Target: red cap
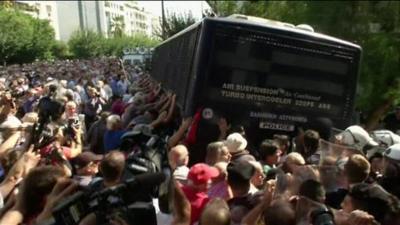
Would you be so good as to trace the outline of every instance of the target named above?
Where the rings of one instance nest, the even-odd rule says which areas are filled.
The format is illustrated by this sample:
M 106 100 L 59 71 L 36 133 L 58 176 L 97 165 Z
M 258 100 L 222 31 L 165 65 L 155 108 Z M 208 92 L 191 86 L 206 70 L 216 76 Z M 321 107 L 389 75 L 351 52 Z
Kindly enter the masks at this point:
M 200 163 L 193 165 L 190 169 L 188 175 L 188 179 L 190 179 L 193 183 L 197 185 L 204 184 L 209 183 L 207 182 L 211 179 L 219 176 L 219 170 L 213 167 L 211 167 L 206 164 L 202 163 Z

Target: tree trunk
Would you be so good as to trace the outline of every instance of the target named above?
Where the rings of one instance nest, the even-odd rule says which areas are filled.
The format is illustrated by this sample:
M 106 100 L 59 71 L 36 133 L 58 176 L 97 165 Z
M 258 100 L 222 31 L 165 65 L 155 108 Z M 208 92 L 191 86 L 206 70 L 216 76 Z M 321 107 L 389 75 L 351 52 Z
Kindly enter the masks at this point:
M 370 113 L 367 119 L 365 128 L 366 128 L 367 131 L 371 131 L 375 129 L 377 127 L 382 116 L 388 112 L 393 104 L 396 98 L 393 95 L 389 97 L 384 101 L 383 101 L 381 105 L 375 108 L 375 110 Z

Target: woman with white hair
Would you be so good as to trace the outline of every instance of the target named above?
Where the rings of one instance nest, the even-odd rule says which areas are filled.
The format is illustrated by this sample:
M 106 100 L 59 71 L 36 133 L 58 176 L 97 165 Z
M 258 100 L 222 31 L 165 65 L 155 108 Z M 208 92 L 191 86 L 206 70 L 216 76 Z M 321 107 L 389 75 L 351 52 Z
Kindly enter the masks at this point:
M 115 150 L 119 148 L 121 143 L 121 139 L 122 135 L 126 132 L 122 128 L 122 126 L 121 119 L 119 115 L 111 114 L 113 115 L 108 116 L 106 122 L 107 129 L 104 135 L 104 148 L 106 152 L 108 152 L 112 150 Z

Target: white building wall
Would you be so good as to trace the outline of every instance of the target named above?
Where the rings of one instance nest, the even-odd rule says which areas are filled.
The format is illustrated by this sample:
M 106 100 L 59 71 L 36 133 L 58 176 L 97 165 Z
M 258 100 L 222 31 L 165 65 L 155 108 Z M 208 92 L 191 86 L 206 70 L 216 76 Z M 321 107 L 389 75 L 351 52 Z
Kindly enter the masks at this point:
M 80 28 L 80 16 L 78 2 L 76 1 L 61 1 L 57 2 L 57 7 L 59 23 L 60 31 L 60 39 L 63 41 L 68 41 L 73 32 L 78 31 Z
M 28 14 L 41 19 L 48 19 L 55 32 L 55 36 L 57 40 L 68 41 L 72 34 L 77 30 L 88 29 L 102 34 L 107 37 L 110 35 L 113 18 L 121 15 L 124 19 L 125 28 L 124 30 L 126 35 L 133 35 L 136 33 L 142 33 L 151 36 L 154 32 L 155 20 L 158 25 L 158 18 L 154 20 L 154 16 L 150 13 L 139 7 L 136 1 L 16 1 L 29 5 L 38 7 L 38 13 L 26 11 Z

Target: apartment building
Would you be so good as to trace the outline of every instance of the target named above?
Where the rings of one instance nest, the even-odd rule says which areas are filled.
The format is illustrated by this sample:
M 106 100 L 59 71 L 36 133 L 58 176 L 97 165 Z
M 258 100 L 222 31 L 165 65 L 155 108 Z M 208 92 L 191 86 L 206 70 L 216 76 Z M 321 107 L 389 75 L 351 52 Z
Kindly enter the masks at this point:
M 136 33 L 142 33 L 151 36 L 159 23 L 159 19 L 143 9 L 138 7 L 137 2 L 133 1 L 16 1 L 16 4 L 20 5 L 20 9 L 26 13 L 41 19 L 46 19 L 50 21 L 50 25 L 54 28 L 56 35 L 56 39 L 64 41 L 68 41 L 71 35 L 78 30 L 91 30 L 109 37 L 112 33 L 114 25 L 122 18 L 124 31 L 125 35 L 132 35 Z

